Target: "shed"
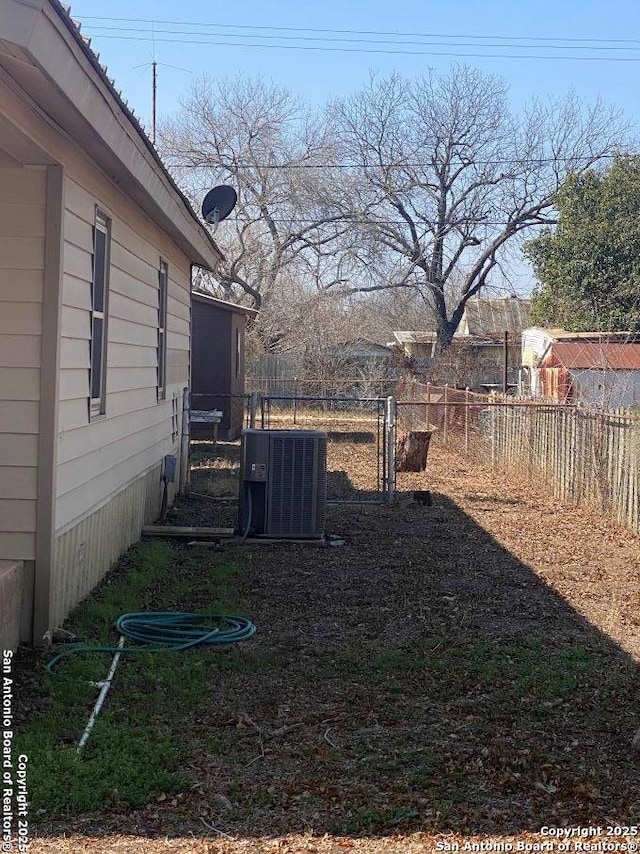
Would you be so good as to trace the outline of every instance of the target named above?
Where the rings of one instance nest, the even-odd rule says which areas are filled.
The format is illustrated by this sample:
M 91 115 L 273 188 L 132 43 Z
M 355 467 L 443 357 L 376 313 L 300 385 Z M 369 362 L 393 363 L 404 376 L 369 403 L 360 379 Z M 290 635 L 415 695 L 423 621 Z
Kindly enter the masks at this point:
M 254 310 L 198 292 L 192 292 L 191 410 L 219 410 L 222 414 L 216 433 L 222 439 L 235 440 L 240 434 L 243 426 L 245 406 L 245 334 L 247 320 L 258 313 Z M 211 425 L 191 423 L 191 433 L 194 438 L 208 438 L 213 435 Z
M 553 384 L 558 382 L 558 373 L 555 380 L 550 379 L 555 375 L 547 374 L 547 384 L 543 389 L 542 380 L 541 365 L 543 358 L 550 358 L 557 345 L 570 343 L 574 345 L 585 344 L 593 345 L 597 348 L 611 344 L 621 345 L 634 344 L 638 341 L 638 335 L 629 331 L 571 331 L 561 328 L 531 327 L 523 330 L 521 350 L 521 371 L 519 383 L 520 393 L 542 398 L 550 394 Z M 577 358 L 581 359 L 589 353 L 596 359 L 598 350 L 589 347 Z M 571 358 L 577 355 L 580 351 L 576 346 L 571 349 Z M 551 396 L 558 400 L 561 393 L 559 387 Z M 557 363 L 546 367 L 560 367 Z M 569 387 L 565 387 L 563 394 L 567 392 Z M 586 366 L 580 366 L 583 371 Z
M 121 553 L 139 538 L 142 526 L 156 518 L 161 505 L 163 460 L 180 448 L 180 405 L 189 377 L 191 267 L 214 270 L 222 255 L 164 165 L 150 140 L 65 8 L 58 0 L 0 0 L 0 387 L 0 646 L 12 649 L 19 641 L 43 643 L 81 599 L 93 589 Z
M 539 367 L 540 385 L 543 398 L 562 401 L 569 400 L 608 409 L 633 406 L 640 403 L 640 343 L 619 343 L 584 341 L 561 341 L 551 343 L 542 358 Z

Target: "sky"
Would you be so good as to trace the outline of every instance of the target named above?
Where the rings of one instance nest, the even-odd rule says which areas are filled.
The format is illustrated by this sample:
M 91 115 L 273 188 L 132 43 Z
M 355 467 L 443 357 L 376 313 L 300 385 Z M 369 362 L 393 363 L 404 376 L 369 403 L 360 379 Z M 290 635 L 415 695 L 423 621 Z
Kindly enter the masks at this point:
M 530 98 L 560 98 L 572 89 L 588 103 L 598 98 L 622 109 L 636 132 L 640 130 L 640 3 L 636 0 L 529 0 L 458 0 L 454 3 L 376 0 L 249 0 L 233 4 L 192 0 L 72 0 L 71 11 L 128 103 L 147 128 L 151 129 L 152 58 L 158 62 L 157 117 L 176 111 L 195 74 L 231 78 L 240 73 L 261 76 L 285 86 L 314 106 L 361 89 L 372 71 L 418 76 L 429 68 L 445 73 L 453 62 L 467 63 L 507 80 L 513 110 L 518 111 Z M 520 275 L 525 289 L 531 286 L 531 274 L 523 270 Z
M 151 61 L 154 55 L 158 63 L 158 115 L 173 111 L 187 91 L 193 75 L 232 76 L 241 73 L 274 79 L 315 105 L 361 88 L 372 70 L 419 75 L 429 68 L 445 72 L 453 61 L 465 62 L 506 78 L 515 110 L 533 96 L 560 96 L 572 89 L 589 101 L 601 96 L 605 102 L 619 105 L 640 128 L 640 4 L 635 0 L 581 0 L 531 0 L 457 0 L 454 4 L 403 0 L 402 4 L 379 0 L 319 0 L 246 0 L 235 4 L 205 3 L 200 0 L 183 0 L 179 4 L 162 0 L 74 0 L 71 9 L 130 105 L 148 126 L 151 118 Z

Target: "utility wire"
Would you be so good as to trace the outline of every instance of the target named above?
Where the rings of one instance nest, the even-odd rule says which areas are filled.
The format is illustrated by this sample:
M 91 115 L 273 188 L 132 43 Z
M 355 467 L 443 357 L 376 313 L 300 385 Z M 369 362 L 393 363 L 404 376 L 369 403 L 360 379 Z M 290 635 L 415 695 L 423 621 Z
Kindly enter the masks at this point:
M 204 163 L 200 164 L 192 163 L 168 162 L 169 168 L 202 169 L 214 169 L 233 174 L 233 170 L 268 169 L 284 170 L 289 169 L 346 169 L 350 170 L 367 169 L 384 169 L 425 168 L 429 164 L 421 163 L 374 164 L 340 163 L 294 163 L 288 164 L 266 163 L 234 163 L 232 171 L 220 163 Z M 575 155 L 577 156 L 494 160 L 473 160 L 468 166 L 484 165 L 501 166 L 528 166 L 543 165 L 547 163 L 573 163 L 579 161 L 587 161 L 592 159 L 592 155 Z M 598 159 L 614 159 L 617 155 L 613 153 L 598 154 Z
M 461 58 L 533 59 L 549 61 L 566 60 L 588 62 L 620 62 L 633 63 L 640 62 L 640 57 L 620 57 L 551 55 L 525 54 L 485 53 L 442 51 L 411 51 L 384 49 L 354 48 L 307 45 L 261 44 L 241 42 L 217 41 L 206 39 L 161 38 L 150 36 L 129 36 L 98 34 L 92 36 L 96 38 L 129 41 L 180 44 L 201 45 L 306 51 L 341 53 L 379 54 L 413 56 L 435 56 Z
M 347 38 L 339 37 L 266 34 L 253 34 L 251 38 L 264 40 L 271 39 L 294 41 L 338 42 L 351 44 L 356 43 L 397 46 L 424 46 L 477 47 L 477 42 L 439 41 L 433 41 L 427 42 L 423 40 L 395 41 L 361 38 Z M 206 33 L 198 31 L 155 29 L 152 31 L 148 28 L 95 25 L 93 31 L 95 37 L 99 37 L 95 30 L 114 31 L 156 35 L 200 36 L 223 37 L 227 39 L 245 38 L 246 34 L 226 33 Z M 568 50 L 583 51 L 587 50 L 608 51 L 640 50 L 640 46 L 618 45 L 549 44 L 544 47 L 549 50 Z M 513 42 L 498 43 L 488 42 L 481 47 L 522 49 L 534 45 L 519 45 Z
M 306 28 L 222 23 L 166 20 L 140 18 L 81 15 L 83 20 L 99 20 L 113 22 L 147 23 L 160 25 L 193 26 L 215 28 L 254 30 L 269 30 L 283 32 L 326 33 L 348 35 L 374 35 L 400 37 L 425 38 L 463 38 L 481 41 L 489 39 L 495 39 L 515 41 L 590 43 L 640 44 L 640 39 L 618 38 L 607 39 L 601 38 L 553 37 L 529 36 L 505 36 L 493 34 L 485 35 L 401 32 L 319 28 L 304 27 Z

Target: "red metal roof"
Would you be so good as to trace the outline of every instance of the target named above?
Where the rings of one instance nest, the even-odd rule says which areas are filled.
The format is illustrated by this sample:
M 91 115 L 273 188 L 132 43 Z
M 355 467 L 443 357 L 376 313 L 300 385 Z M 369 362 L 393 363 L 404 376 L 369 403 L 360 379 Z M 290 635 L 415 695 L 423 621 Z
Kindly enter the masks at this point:
M 543 366 L 561 365 L 568 369 L 621 370 L 640 370 L 640 343 L 621 343 L 587 342 L 581 341 L 565 342 L 554 342 L 550 347 L 543 361 Z

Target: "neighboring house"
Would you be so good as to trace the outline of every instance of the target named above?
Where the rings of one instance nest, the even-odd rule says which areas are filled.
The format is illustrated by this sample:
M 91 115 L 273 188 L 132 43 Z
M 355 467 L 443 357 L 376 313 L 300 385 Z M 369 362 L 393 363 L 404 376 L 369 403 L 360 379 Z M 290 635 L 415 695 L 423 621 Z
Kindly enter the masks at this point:
M 22 640 L 41 643 L 103 576 L 113 561 L 139 536 L 142 525 L 157 516 L 161 499 L 163 458 L 179 450 L 181 399 L 189 378 L 191 264 L 212 269 L 221 256 L 147 138 L 59 0 L 0 0 L 0 469 L 0 642 L 7 648 Z
M 437 331 L 433 330 L 427 331 L 393 331 L 394 342 L 390 342 L 389 346 L 398 349 L 404 357 L 411 359 L 430 360 L 434 354 L 437 337 Z
M 466 377 L 465 384 L 471 388 L 489 390 L 503 387 L 506 356 L 507 385 L 513 388 L 517 385 L 522 332 L 529 324 L 530 300 L 512 296 L 505 298 L 486 299 L 476 298 L 468 300 L 460 324 L 453 341 L 453 351 L 458 350 L 460 363 L 465 365 Z M 507 347 L 505 353 L 505 332 L 507 336 Z
M 537 369 L 541 397 L 556 401 L 570 401 L 607 409 L 632 406 L 640 403 L 640 344 L 578 341 L 552 342 L 543 356 Z
M 394 339 L 393 345 L 406 358 L 411 359 L 411 371 L 436 384 L 450 384 L 475 389 L 502 388 L 504 376 L 505 354 L 505 332 L 508 332 L 507 364 L 508 372 L 507 379 L 510 386 L 516 386 L 520 356 L 520 337 L 523 327 L 528 324 L 530 301 L 514 297 L 501 299 L 470 299 L 467 303 L 459 327 L 448 349 L 435 357 L 437 331 L 433 329 L 417 331 L 397 331 L 393 333 Z
M 547 375 L 547 385 L 543 389 L 541 367 L 543 359 L 549 357 L 556 345 L 565 343 L 603 345 L 613 344 L 622 345 L 635 343 L 637 336 L 628 331 L 608 332 L 591 331 L 575 332 L 559 328 L 529 327 L 522 332 L 521 359 L 521 371 L 519 383 L 519 390 L 522 395 L 536 397 L 545 397 L 553 387 L 552 373 Z M 561 394 L 559 390 L 550 394 L 555 399 L 560 399 Z M 594 366 L 598 371 L 599 358 L 596 351 L 591 352 L 596 352 Z M 577 355 L 579 351 L 574 349 L 571 353 L 571 358 Z M 588 351 L 584 351 L 583 355 L 577 358 L 583 359 Z M 547 368 L 560 366 L 548 364 Z
M 523 330 L 529 326 L 530 308 L 530 300 L 512 296 L 505 298 L 486 299 L 478 298 L 472 298 L 467 301 L 461 322 L 456 333 L 457 337 L 467 337 L 503 340 L 505 331 L 519 339 Z
M 245 332 L 247 319 L 256 315 L 257 311 L 201 293 L 192 292 L 192 329 L 191 410 L 217 410 L 223 413 L 216 432 L 219 438 L 231 440 L 237 439 L 242 430 L 245 410 Z M 211 426 L 196 422 L 191 424 L 191 433 L 194 438 L 209 438 L 214 434 Z

